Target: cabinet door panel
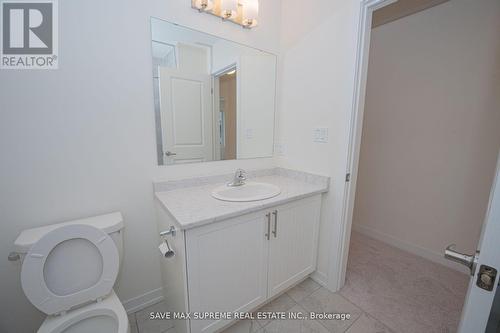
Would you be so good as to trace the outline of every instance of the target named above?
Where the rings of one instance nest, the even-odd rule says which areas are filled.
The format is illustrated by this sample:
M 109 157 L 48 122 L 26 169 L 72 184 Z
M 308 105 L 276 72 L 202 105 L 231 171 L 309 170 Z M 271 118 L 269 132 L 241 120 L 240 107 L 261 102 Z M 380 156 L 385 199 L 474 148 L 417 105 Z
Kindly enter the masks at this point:
M 277 208 L 277 229 L 276 235 L 271 234 L 271 240 L 269 244 L 269 297 L 276 295 L 312 273 L 316 268 L 318 232 L 320 213 L 320 196 L 316 196 L 289 204 L 281 206 Z M 272 225 L 272 230 L 274 230 L 275 222 L 273 218 Z
M 268 242 L 265 236 L 267 229 L 267 221 L 264 213 L 260 212 L 236 218 L 230 220 L 193 229 L 187 231 L 187 256 L 189 299 L 190 312 L 212 312 L 216 311 L 227 312 L 251 310 L 266 300 L 267 292 L 267 276 Z M 219 320 L 191 320 L 191 333 L 212 332 L 226 325 L 229 321 Z

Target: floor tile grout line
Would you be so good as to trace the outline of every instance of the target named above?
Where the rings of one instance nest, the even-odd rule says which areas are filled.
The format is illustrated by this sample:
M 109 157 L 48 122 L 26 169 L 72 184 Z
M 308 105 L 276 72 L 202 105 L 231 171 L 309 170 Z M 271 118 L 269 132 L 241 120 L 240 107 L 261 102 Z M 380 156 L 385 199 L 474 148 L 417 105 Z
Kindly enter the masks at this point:
M 339 297 L 340 296 L 350 303 L 361 309 L 363 313 L 355 319 L 342 333 L 344 333 L 348 331 L 351 327 L 362 315 L 364 313 L 366 313 L 362 308 L 353 303 L 349 300 L 338 293 Z M 321 325 L 323 327 L 330 333 L 330 329 L 319 320 L 315 319 L 311 320 Z M 301 299 L 302 300 L 303 300 L 312 295 L 312 294 L 323 287 L 320 286 Z M 295 303 L 298 306 L 305 311 L 309 311 L 306 309 L 300 304 L 292 298 L 287 294 Z M 327 290 L 330 292 L 329 290 L 325 288 Z M 336 293 L 331 293 L 334 294 Z
M 348 326 L 346 328 L 343 332 L 339 332 L 339 333 L 343 333 L 347 332 L 356 321 L 361 318 L 362 314 L 361 314 Z M 321 321 L 316 319 L 313 320 L 318 323 L 323 327 L 329 332 L 331 332 L 329 328 Z
M 352 301 L 349 297 L 342 295 L 339 290 L 337 293 L 340 296 L 346 300 L 350 302 L 356 306 L 367 315 L 371 317 L 386 327 L 393 332 L 397 332 L 388 325 L 383 321 L 378 318 L 369 312 L 364 309 L 363 308 L 363 307 L 358 305 L 357 303 Z
M 275 300 L 285 295 L 289 298 L 291 299 L 294 304 L 294 305 L 283 310 L 286 311 L 287 311 L 291 309 L 295 306 L 297 305 L 301 306 L 291 297 L 290 296 L 287 291 L 282 294 L 283 295 L 278 296 Z M 269 320 L 265 325 L 263 325 L 259 322 L 257 320 L 257 322 L 261 329 L 263 329 L 271 323 L 273 322 L 273 320 Z M 268 303 L 265 305 L 272 303 L 274 300 L 269 303 Z M 260 308 L 256 310 L 257 312 Z
M 284 311 L 288 311 L 297 305 L 301 309 L 307 312 L 307 310 L 300 303 L 290 296 L 287 290 L 280 296 L 278 298 L 284 295 L 291 299 L 293 304 L 290 306 L 285 308 Z M 273 322 L 273 320 L 268 321 L 265 325 L 256 320 L 252 322 L 255 322 L 259 328 L 253 332 L 257 333 L 264 329 L 267 326 Z M 130 314 L 134 319 L 136 328 L 138 333 L 142 333 L 139 328 L 139 324 L 137 318 L 137 313 L 141 311 L 137 311 Z M 313 294 L 313 293 L 322 288 L 320 284 L 318 287 L 309 292 L 306 292 L 305 296 L 300 299 L 300 302 Z M 329 331 L 327 327 L 321 323 L 322 322 L 316 319 L 311 320 L 318 323 Z M 167 333 L 172 327 L 170 327 L 161 333 Z M 355 322 L 348 326 L 344 332 L 346 332 Z M 349 300 L 345 297 L 340 295 L 345 299 L 354 304 L 354 303 Z M 355 321 L 361 317 L 359 316 Z M 366 313 L 365 311 L 362 312 Z
M 348 331 L 355 322 L 359 319 L 360 319 L 363 314 L 367 314 L 367 312 L 363 310 L 363 309 L 353 302 L 352 302 L 347 298 L 340 294 L 339 291 L 335 292 L 332 292 L 326 288 L 322 287 L 318 288 L 307 296 L 302 299 L 303 300 L 311 295 L 316 291 L 322 288 L 323 288 L 332 294 L 336 294 L 359 309 L 360 309 L 362 313 L 348 326 L 346 328 L 342 333 L 344 333 Z M 315 319 L 314 321 L 315 321 L 322 325 L 326 330 L 330 332 L 330 329 L 319 320 Z M 299 304 L 298 303 L 299 306 L 307 311 L 307 309 L 306 309 Z
M 393 329 L 383 321 L 378 318 L 364 309 L 364 308 L 360 306 L 349 298 L 348 297 L 341 294 L 339 289 L 338 295 L 342 297 L 349 302 L 357 307 L 362 310 L 362 312 L 366 314 L 379 322 L 389 329 L 393 332 L 395 332 L 395 330 Z
M 396 331 L 391 328 L 383 322 L 380 320 L 379 320 L 367 312 L 363 312 L 365 313 L 367 317 L 372 317 L 370 318 L 377 321 L 386 327 L 389 331 L 389 333 L 395 333 Z

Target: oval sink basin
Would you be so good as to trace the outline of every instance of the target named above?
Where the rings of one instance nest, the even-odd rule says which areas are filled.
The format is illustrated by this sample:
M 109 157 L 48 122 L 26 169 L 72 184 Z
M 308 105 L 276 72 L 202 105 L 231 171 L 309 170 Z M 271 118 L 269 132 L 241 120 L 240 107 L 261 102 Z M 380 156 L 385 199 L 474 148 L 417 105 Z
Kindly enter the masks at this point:
M 245 185 L 232 187 L 225 185 L 218 187 L 212 191 L 212 196 L 218 200 L 236 202 L 245 202 L 262 200 L 271 198 L 276 196 L 281 193 L 281 189 L 273 184 L 254 182 L 248 182 L 244 184 Z

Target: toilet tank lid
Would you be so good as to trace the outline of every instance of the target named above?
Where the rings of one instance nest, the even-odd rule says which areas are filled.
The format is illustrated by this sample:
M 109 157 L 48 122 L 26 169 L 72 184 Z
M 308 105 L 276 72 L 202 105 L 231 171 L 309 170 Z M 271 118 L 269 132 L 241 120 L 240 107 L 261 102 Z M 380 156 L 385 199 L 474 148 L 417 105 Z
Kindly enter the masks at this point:
M 124 227 L 123 218 L 121 212 L 116 212 L 107 214 L 60 223 L 24 230 L 17 238 L 14 243 L 14 250 L 19 253 L 27 253 L 31 246 L 47 233 L 64 225 L 79 224 L 91 225 L 103 231 L 108 234 L 118 231 Z

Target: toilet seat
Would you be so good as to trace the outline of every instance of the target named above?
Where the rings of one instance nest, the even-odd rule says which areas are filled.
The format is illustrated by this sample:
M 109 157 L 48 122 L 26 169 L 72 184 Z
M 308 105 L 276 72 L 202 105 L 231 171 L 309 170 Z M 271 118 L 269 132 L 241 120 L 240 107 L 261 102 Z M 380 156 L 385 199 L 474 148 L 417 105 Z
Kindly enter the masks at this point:
M 102 301 L 85 306 L 68 312 L 63 316 L 51 316 L 47 317 L 40 327 L 37 333 L 57 333 L 72 332 L 71 328 L 83 321 L 102 316 L 107 316 L 115 320 L 117 328 L 111 332 L 105 332 L 108 333 L 129 333 L 129 325 L 127 313 L 113 290 L 111 294 Z M 87 327 L 88 332 L 103 332 L 96 322 L 96 327 L 91 330 Z
M 47 233 L 32 246 L 24 259 L 21 272 L 21 282 L 24 293 L 33 305 L 45 313 L 50 315 L 64 312 L 79 305 L 100 299 L 111 293 L 119 270 L 119 256 L 118 251 L 112 239 L 107 234 L 93 226 L 80 224 L 73 224 L 60 227 Z M 70 242 L 76 240 L 80 242 L 87 241 L 94 245 L 101 258 L 96 260 L 102 260 L 102 273 L 96 281 L 85 281 L 93 284 L 67 294 L 57 294 L 48 287 L 47 282 L 52 286 L 57 286 L 62 280 L 66 284 L 73 283 L 63 276 L 58 276 L 57 271 L 50 276 L 51 281 L 47 281 L 44 269 L 47 260 L 58 245 L 66 241 Z M 65 266 L 64 261 L 57 264 L 56 270 Z M 75 281 L 75 285 L 79 285 L 83 281 Z M 70 262 L 74 266 L 76 262 Z

